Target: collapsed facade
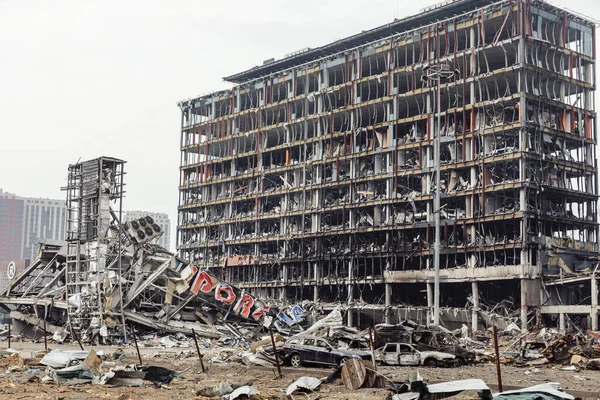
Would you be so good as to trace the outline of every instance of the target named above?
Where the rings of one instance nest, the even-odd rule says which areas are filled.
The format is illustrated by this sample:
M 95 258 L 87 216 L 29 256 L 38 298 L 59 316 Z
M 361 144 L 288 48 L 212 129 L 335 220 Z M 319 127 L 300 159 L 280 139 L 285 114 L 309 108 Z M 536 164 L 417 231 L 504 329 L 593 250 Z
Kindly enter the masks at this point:
M 312 50 L 305 50 L 225 78 L 235 87 L 182 102 L 181 153 L 177 247 L 182 257 L 210 270 L 216 276 L 273 302 L 315 301 L 326 307 L 338 303 L 347 305 L 346 322 L 351 326 L 398 321 L 409 318 L 425 324 L 433 320 L 435 188 L 439 184 L 441 229 L 440 267 L 442 320 L 446 325 L 468 323 L 475 331 L 498 316 L 520 320 L 522 328 L 552 323 L 565 330 L 569 323 L 598 329 L 597 261 L 598 251 L 595 85 L 595 25 L 584 18 L 539 0 L 458 0 Z M 430 71 L 450 71 L 445 80 L 436 80 Z M 439 173 L 437 177 L 434 153 L 439 134 Z
M 12 278 L 8 287 L 0 293 L 0 306 L 9 311 L 20 335 L 35 336 L 38 329 L 44 329 L 60 342 L 68 336 L 81 342 L 116 343 L 127 339 L 133 325 L 140 329 L 158 332 L 191 334 L 193 330 L 206 337 L 218 338 L 222 335 L 214 325 L 218 320 L 226 331 L 235 329 L 226 325 L 228 321 L 236 320 L 249 323 L 253 328 L 271 324 L 270 306 L 245 292 L 220 280 L 209 272 L 178 257 L 152 241 L 163 233 L 163 229 L 148 215 L 122 224 L 122 201 L 124 193 L 124 161 L 109 156 L 69 165 L 67 181 L 67 217 L 66 242 L 41 240 L 36 260 L 22 272 Z

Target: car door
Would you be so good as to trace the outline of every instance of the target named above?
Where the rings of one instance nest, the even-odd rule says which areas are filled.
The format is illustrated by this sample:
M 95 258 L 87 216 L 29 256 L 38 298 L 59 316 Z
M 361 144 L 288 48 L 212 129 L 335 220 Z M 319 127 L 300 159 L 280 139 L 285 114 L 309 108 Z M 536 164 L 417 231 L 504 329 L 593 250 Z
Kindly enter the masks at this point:
M 400 361 L 400 365 L 419 365 L 419 355 L 413 347 L 405 344 L 399 344 Z
M 312 338 L 303 339 L 304 341 L 302 348 L 302 353 L 301 355 L 304 361 L 314 363 L 321 363 L 321 357 L 318 350 L 316 346 L 316 339 Z
M 283 352 L 285 356 L 285 357 L 289 357 L 292 353 L 296 352 L 300 353 L 299 348 L 302 344 L 302 340 L 297 338 L 295 339 L 291 339 L 285 342 L 285 343 L 283 347 Z
M 399 361 L 399 359 L 398 344 L 392 343 L 387 343 L 383 349 L 382 354 L 383 360 L 382 360 L 385 364 L 392 365 L 398 365 Z
M 320 352 L 319 357 L 324 364 L 336 365 L 338 364 L 337 355 L 333 352 L 333 348 L 324 340 L 320 339 L 316 339 L 316 346 L 319 352 Z

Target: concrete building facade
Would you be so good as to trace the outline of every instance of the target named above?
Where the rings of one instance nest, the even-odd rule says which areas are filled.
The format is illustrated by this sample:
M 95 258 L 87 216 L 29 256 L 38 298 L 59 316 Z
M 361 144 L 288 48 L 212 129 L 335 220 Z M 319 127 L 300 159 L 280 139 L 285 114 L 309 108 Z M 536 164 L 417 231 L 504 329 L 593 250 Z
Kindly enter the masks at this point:
M 433 321 L 435 214 L 441 217 L 439 258 L 442 319 L 446 325 L 467 323 L 475 330 L 493 314 L 520 319 L 522 327 L 551 322 L 563 329 L 572 322 L 598 329 L 598 297 L 595 270 L 598 246 L 595 85 L 596 81 L 595 27 L 592 22 L 540 0 L 458 0 L 312 50 L 299 52 L 225 78 L 235 87 L 181 102 L 182 117 L 177 248 L 183 256 L 262 297 L 281 302 L 311 300 L 325 304 L 346 304 L 348 325 L 367 325 L 410 318 L 426 323 Z M 440 209 L 434 207 L 436 188 L 440 187 Z
M 22 258 L 22 246 L 23 220 L 24 200 L 13 194 L 4 192 L 0 188 L 0 260 L 14 260 Z
M 65 236 L 66 209 L 65 200 L 41 198 L 31 198 L 21 197 L 17 195 L 0 192 L 0 259 L 7 260 L 15 260 L 24 259 L 33 260 L 36 255 L 36 245 L 39 239 L 44 238 L 59 240 L 64 240 Z
M 154 219 L 155 223 L 159 225 L 163 230 L 163 234 L 155 242 L 167 250 L 171 249 L 170 242 L 171 224 L 169 216 L 165 213 L 161 213 L 140 211 L 126 211 L 124 215 L 124 221 L 130 221 L 138 219 L 146 216 L 150 216 Z
M 22 258 L 33 260 L 36 256 L 36 245 L 41 238 L 60 240 L 65 240 L 66 224 L 66 205 L 65 200 L 38 198 L 24 198 L 23 227 L 22 254 Z

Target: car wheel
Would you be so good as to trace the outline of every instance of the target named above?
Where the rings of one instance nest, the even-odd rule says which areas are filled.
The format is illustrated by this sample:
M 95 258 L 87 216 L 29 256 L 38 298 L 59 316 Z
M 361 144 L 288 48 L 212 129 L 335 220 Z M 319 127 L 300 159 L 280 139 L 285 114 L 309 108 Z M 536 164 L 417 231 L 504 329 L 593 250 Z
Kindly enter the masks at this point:
M 457 357 L 456 359 L 456 363 L 458 366 L 462 366 L 466 365 L 466 363 L 465 359 L 461 357 Z
M 344 357 L 340 360 L 339 365 L 342 366 L 350 359 L 348 357 Z
M 429 358 L 424 361 L 424 365 L 428 367 L 437 367 L 437 360 L 433 358 Z
M 302 362 L 301 358 L 299 354 L 293 354 L 290 358 L 290 365 L 293 367 L 301 367 L 302 363 Z

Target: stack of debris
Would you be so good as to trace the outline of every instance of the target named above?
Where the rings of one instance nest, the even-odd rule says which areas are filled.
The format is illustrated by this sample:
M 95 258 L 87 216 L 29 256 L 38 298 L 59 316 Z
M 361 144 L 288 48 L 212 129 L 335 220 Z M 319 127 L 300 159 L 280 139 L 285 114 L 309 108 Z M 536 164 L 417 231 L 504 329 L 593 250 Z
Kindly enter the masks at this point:
M 245 291 L 229 284 L 211 271 L 201 268 L 192 261 L 182 259 L 153 242 L 164 232 L 150 215 L 124 223 L 120 214 L 123 194 L 123 160 L 105 157 L 69 166 L 67 193 L 67 210 L 81 210 L 68 215 L 67 243 L 44 240 L 39 243 L 38 258 L 9 284 L 0 294 L 0 304 L 13 310 L 10 317 L 33 327 L 31 336 L 39 335 L 36 330 L 52 335 L 60 343 L 73 333 L 83 342 L 110 344 L 123 343 L 132 332 L 131 325 L 136 324 L 138 328 L 166 333 L 191 335 L 192 329 L 200 336 L 218 339 L 224 333 L 216 327 L 218 321 L 242 321 L 256 326 L 270 326 L 272 322 L 270 305 Z M 281 314 L 293 322 L 304 318 L 302 308 L 292 310 L 291 318 L 285 313 Z
M 107 384 L 119 386 L 143 386 L 146 380 L 158 385 L 170 383 L 172 379 L 179 375 L 175 372 L 158 366 L 117 365 L 115 362 L 103 360 L 104 354 L 93 350 L 87 351 L 74 351 L 52 350 L 39 363 L 46 366 L 45 375 L 41 382 L 51 382 L 62 385 L 88 384 L 101 385 Z

